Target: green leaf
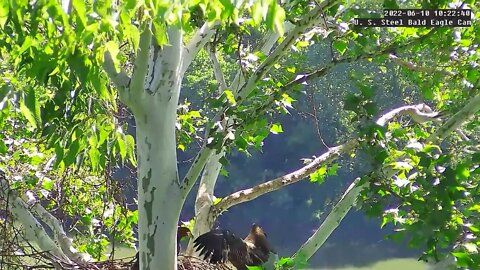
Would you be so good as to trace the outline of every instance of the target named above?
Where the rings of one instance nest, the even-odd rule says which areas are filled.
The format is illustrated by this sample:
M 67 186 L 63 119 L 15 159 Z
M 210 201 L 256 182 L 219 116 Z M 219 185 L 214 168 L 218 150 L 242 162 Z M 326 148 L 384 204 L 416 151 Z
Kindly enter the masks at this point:
M 9 10 L 9 1 L 0 1 L 0 27 L 2 28 L 4 27 L 6 22 L 8 18 Z
M 321 167 L 309 176 L 310 177 L 310 181 L 318 184 L 322 184 L 324 182 L 327 171 L 327 170 L 326 166 L 323 166 Z
M 282 127 L 280 123 L 275 123 L 271 125 L 270 131 L 271 133 L 276 134 L 282 133 L 283 131 Z
M 154 36 L 156 41 L 159 46 L 167 45 L 169 43 L 168 36 L 167 36 L 165 23 L 159 20 L 154 20 L 153 33 Z
M 367 113 L 367 114 L 371 116 L 376 115 L 376 114 L 378 111 L 378 106 L 373 102 L 367 102 L 364 106 L 365 110 Z
M 328 168 L 327 174 L 330 176 L 334 176 L 338 174 L 337 173 L 339 167 L 338 163 L 336 163 L 334 164 Z
M 127 145 L 127 156 L 129 160 L 134 166 L 136 165 L 135 154 L 135 141 L 133 137 L 133 136 L 128 134 L 128 135 L 125 136 L 125 140 Z
M 77 18 L 82 22 L 84 29 L 87 25 L 86 20 L 87 16 L 86 11 L 85 1 L 81 0 L 73 0 L 71 3 L 73 7 L 77 14 Z
M 117 139 L 117 145 L 122 161 L 124 161 L 127 154 L 127 147 L 126 143 L 121 136 L 118 136 Z
M 344 109 L 350 111 L 358 112 L 359 105 L 361 101 L 360 97 L 354 94 L 347 94 L 346 99 L 345 97 Z
M 267 14 L 266 19 L 267 27 L 272 30 L 276 31 L 280 36 L 283 36 L 284 32 L 284 28 L 285 12 L 283 8 L 279 5 L 278 6 L 277 1 L 270 1 L 270 3 Z
M 117 43 L 113 41 L 108 41 L 105 46 L 105 50 L 109 52 L 111 56 L 111 58 L 114 64 L 115 69 L 117 73 L 120 72 L 121 68 L 121 66 L 117 56 L 118 56 L 119 52 L 119 48 Z
M 464 252 L 452 252 L 451 254 L 456 258 L 457 262 L 457 266 L 462 267 L 470 267 L 473 261 L 471 257 L 468 253 Z
M 399 6 L 395 0 L 384 0 L 383 4 L 383 8 L 386 9 L 399 9 Z
M 469 167 L 464 164 L 461 164 L 455 169 L 456 175 L 459 179 L 467 179 L 471 176 L 470 175 Z
M 53 189 L 54 185 L 54 181 L 50 179 L 46 178 L 42 180 L 42 188 L 48 191 L 51 191 Z
M 89 153 L 89 157 L 93 171 L 97 171 L 99 167 L 100 159 L 101 154 L 97 148 L 90 148 Z
M 228 101 L 231 105 L 235 106 L 236 104 L 235 98 L 233 92 L 229 90 L 225 90 L 224 93 Z
M 80 143 L 78 139 L 77 139 L 70 144 L 70 147 L 68 152 L 64 159 L 65 166 L 68 166 L 74 163 L 79 152 L 80 148 Z
M 332 45 L 334 49 L 335 49 L 342 55 L 344 54 L 348 46 L 347 42 L 346 42 L 342 40 L 335 40 Z
M 3 140 L 0 140 L 0 154 L 4 154 L 7 153 L 8 149 L 6 145 Z
M 24 96 L 21 102 L 20 103 L 20 110 L 25 117 L 34 128 L 37 128 L 41 122 L 40 113 L 40 108 L 37 100 L 35 96 L 35 92 L 34 90 L 30 88 Z

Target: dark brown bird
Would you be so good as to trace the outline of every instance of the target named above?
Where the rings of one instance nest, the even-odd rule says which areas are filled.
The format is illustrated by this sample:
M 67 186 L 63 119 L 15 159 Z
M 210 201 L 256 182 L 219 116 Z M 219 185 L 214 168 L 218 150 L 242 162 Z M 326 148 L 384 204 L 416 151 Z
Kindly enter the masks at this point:
M 274 252 L 267 240 L 267 235 L 260 226 L 253 224 L 250 232 L 246 238 L 242 240 L 228 230 L 215 229 L 200 236 L 194 241 L 194 246 L 196 247 L 196 251 L 200 251 L 200 256 L 211 263 L 224 263 L 228 260 L 234 266 L 239 270 L 247 270 L 247 266 L 260 266 L 268 260 L 270 252 Z

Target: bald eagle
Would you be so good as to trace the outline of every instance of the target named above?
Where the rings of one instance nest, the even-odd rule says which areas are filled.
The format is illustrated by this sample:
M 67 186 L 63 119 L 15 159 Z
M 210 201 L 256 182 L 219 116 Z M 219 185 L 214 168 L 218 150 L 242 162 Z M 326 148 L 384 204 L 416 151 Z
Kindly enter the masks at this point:
M 249 234 L 245 239 L 238 238 L 238 237 L 228 230 L 214 229 L 198 237 L 194 242 L 195 251 L 200 251 L 200 256 L 211 263 L 225 263 L 227 260 L 239 270 L 247 270 L 247 266 L 259 266 L 268 261 L 269 255 L 270 252 L 274 252 L 267 240 L 267 235 L 260 226 L 253 224 Z

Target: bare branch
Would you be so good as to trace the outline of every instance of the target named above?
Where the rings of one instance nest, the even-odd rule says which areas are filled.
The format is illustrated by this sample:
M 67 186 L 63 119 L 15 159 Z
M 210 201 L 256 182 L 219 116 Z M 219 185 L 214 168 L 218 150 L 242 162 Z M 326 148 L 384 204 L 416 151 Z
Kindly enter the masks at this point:
M 406 61 L 401 59 L 395 55 L 391 54 L 390 53 L 389 58 L 389 59 L 393 61 L 395 63 L 408 69 L 413 71 L 417 71 L 425 73 L 442 73 L 446 75 L 450 75 L 451 76 L 456 74 L 454 73 L 449 71 L 436 68 L 421 66 L 414 63 L 410 61 Z
M 45 224 L 49 226 L 55 237 L 56 242 L 60 245 L 61 250 L 73 261 L 81 264 L 86 262 L 91 259 L 88 254 L 82 254 L 75 249 L 72 244 L 72 239 L 68 237 L 58 219 L 50 213 L 34 198 L 32 194 L 27 201 L 28 205 L 29 205 L 32 212 L 33 213 L 42 220 Z M 23 198 L 24 200 L 27 198 Z
M 279 189 L 285 186 L 298 182 L 317 170 L 321 166 L 330 162 L 338 158 L 342 154 L 350 152 L 358 146 L 357 140 L 352 140 L 342 145 L 330 148 L 327 152 L 316 158 L 311 162 L 305 166 L 293 172 L 266 182 L 258 185 L 254 187 L 236 192 L 223 198 L 218 204 L 214 206 L 214 211 L 213 215 L 219 215 L 224 211 L 235 205 L 252 200 L 262 195 Z
M 58 257 L 58 259 L 67 262 L 71 262 L 70 258 L 66 255 L 50 237 L 40 223 L 29 210 L 28 206 L 14 191 L 10 190 L 7 180 L 0 174 L 0 195 L 9 200 L 8 209 L 12 214 L 16 221 L 17 221 L 24 225 L 27 240 L 35 242 L 42 251 L 48 251 L 54 256 Z
M 220 65 L 217 58 L 216 53 L 212 45 L 207 45 L 207 49 L 212 65 L 215 77 L 219 85 L 219 92 L 222 93 L 227 89 L 225 78 Z
M 204 145 L 195 158 L 190 168 L 181 183 L 182 194 L 186 197 L 190 190 L 193 186 L 200 175 L 203 169 L 211 156 L 215 150 Z

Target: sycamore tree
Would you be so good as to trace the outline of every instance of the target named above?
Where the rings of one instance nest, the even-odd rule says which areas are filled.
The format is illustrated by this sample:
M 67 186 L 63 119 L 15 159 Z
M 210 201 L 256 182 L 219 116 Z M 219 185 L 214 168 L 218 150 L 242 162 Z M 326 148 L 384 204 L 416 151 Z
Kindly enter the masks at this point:
M 416 1 L 397 3 L 393 1 L 171 1 L 71 1 L 41 0 L 33 2 L 10 0 L 0 3 L 0 49 L 2 60 L 0 101 L 1 205 L 7 215 L 1 219 L 5 236 L 16 235 L 27 241 L 1 240 L 6 255 L 38 250 L 55 268 L 87 263 L 93 259 L 103 259 L 106 246 L 119 241 L 134 242 L 133 227 L 138 221 L 138 243 L 141 269 L 177 269 L 176 229 L 184 202 L 195 183 L 199 181 L 195 205 L 193 236 L 208 231 L 217 217 L 229 208 L 307 178 L 319 183 L 336 170 L 339 157 L 368 156 L 371 172 L 350 180 L 351 184 L 315 233 L 292 257 L 280 260 L 279 267 L 291 267 L 307 261 L 321 246 L 351 208 L 357 203 L 370 214 L 383 217 L 384 224 L 393 223 L 398 229 L 393 238 L 409 237 L 412 243 L 424 247 L 423 260 L 438 261 L 448 254 L 457 267 L 473 267 L 479 264 L 478 237 L 480 230 L 479 186 L 478 111 L 480 107 L 479 81 L 478 18 L 473 16 L 471 28 L 356 28 L 351 25 L 353 18 L 379 16 L 382 8 L 450 8 L 479 10 L 476 2 Z M 214 197 L 214 188 L 220 172 L 232 151 L 248 152 L 261 150 L 263 140 L 271 133 L 280 133 L 283 127 L 273 119 L 276 114 L 289 114 L 307 86 L 331 72 L 339 65 L 350 65 L 357 92 L 346 94 L 338 101 L 341 121 L 348 124 L 350 134 L 342 134 L 338 143 L 292 172 L 222 198 Z M 137 170 L 138 212 L 123 208 L 122 187 L 111 178 L 113 167 L 125 164 Z M 406 96 L 404 106 L 391 109 L 375 103 L 378 91 L 394 91 L 376 80 L 381 73 L 395 74 L 397 86 Z M 208 57 L 210 64 L 200 66 L 214 77 L 215 83 L 184 86 L 185 77 L 199 65 L 192 65 L 199 54 Z M 316 44 L 328 44 L 330 51 L 327 62 L 304 64 L 305 57 Z M 179 176 L 177 151 L 198 151 L 187 172 Z M 136 137 L 126 133 L 129 112 L 135 117 Z M 359 67 L 375 63 L 376 71 L 359 71 Z M 188 96 L 196 95 L 197 106 L 193 108 Z M 317 95 L 322 95 L 322 87 L 317 87 Z

